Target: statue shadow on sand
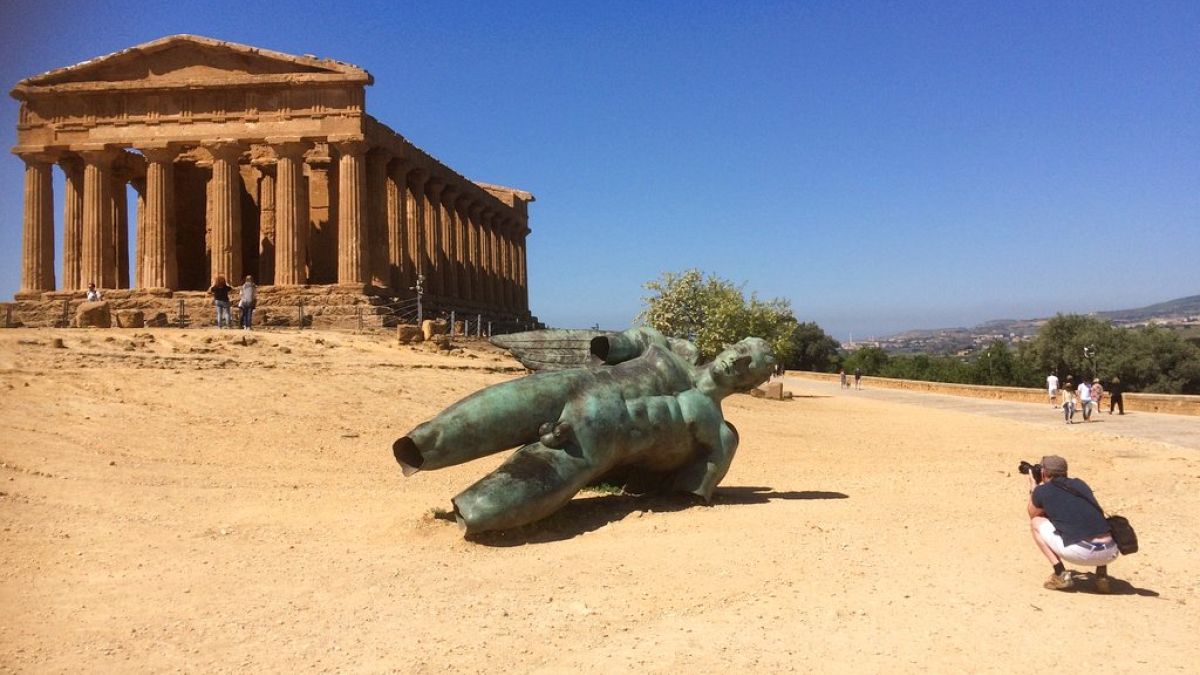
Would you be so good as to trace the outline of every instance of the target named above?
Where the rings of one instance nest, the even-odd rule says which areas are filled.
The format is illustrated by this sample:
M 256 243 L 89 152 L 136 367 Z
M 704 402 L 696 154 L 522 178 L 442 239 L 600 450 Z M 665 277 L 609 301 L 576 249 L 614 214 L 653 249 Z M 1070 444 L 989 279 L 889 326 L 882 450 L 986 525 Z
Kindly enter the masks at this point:
M 560 541 L 593 531 L 637 514 L 657 512 L 675 512 L 707 506 L 700 498 L 686 494 L 656 495 L 637 495 L 622 493 L 592 495 L 587 490 L 547 518 L 521 527 L 499 531 L 490 531 L 466 536 L 469 540 L 483 545 L 501 547 Z M 776 491 L 772 488 L 761 486 L 718 487 L 713 493 L 712 505 L 743 505 L 766 504 L 775 500 L 845 499 L 849 496 L 841 492 L 822 491 Z M 439 510 L 434 514 L 438 519 L 454 521 L 453 512 Z

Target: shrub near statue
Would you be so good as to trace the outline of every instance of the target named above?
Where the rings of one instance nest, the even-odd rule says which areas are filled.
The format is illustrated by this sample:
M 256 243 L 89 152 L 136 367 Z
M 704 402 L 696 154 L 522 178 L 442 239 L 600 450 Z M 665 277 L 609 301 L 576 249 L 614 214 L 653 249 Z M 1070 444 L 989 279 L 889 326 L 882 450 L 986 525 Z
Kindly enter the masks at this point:
M 454 514 L 467 534 L 516 527 L 544 518 L 563 506 L 584 486 L 618 473 L 665 490 L 692 493 L 707 501 L 729 468 L 739 440 L 735 428 L 723 419 L 720 402 L 728 394 L 748 390 L 768 379 L 776 361 L 764 340 L 748 337 L 717 355 L 710 364 L 694 366 L 694 350 L 673 343 L 653 329 L 639 328 L 592 339 L 590 349 L 598 365 L 535 374 L 477 391 L 395 441 L 392 451 L 406 474 L 455 465 L 516 446 L 523 446 L 498 468 L 453 498 Z

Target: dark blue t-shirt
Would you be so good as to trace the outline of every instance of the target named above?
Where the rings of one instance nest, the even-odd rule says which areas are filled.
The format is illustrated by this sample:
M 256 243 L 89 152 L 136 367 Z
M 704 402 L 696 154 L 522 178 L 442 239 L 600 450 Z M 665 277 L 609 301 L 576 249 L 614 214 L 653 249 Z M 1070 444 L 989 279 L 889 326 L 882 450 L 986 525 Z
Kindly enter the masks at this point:
M 1094 494 L 1085 482 L 1077 478 L 1056 478 L 1050 483 L 1038 485 L 1034 490 L 1031 497 L 1034 505 L 1044 510 L 1047 517 L 1054 525 L 1066 546 L 1109 533 L 1110 528 L 1102 513 L 1088 501 L 1056 486 L 1054 482 L 1061 482 L 1095 502 Z

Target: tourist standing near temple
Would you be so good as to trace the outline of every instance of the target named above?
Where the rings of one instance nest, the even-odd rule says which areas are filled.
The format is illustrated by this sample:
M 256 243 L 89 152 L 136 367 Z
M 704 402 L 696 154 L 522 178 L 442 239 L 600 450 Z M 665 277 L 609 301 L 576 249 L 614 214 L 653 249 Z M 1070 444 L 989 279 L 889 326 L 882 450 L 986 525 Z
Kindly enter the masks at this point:
M 1050 403 L 1052 407 L 1057 407 L 1057 399 L 1059 380 L 1055 374 L 1051 373 L 1047 378 L 1047 386 Z
M 1124 414 L 1123 401 L 1123 387 L 1119 378 L 1114 376 L 1110 383 L 1109 391 L 1110 405 L 1109 414 L 1111 415 L 1114 407 L 1118 407 L 1120 416 Z
M 1104 394 L 1104 390 L 1100 382 L 1100 378 L 1094 378 L 1091 387 L 1091 397 L 1094 408 L 1097 415 L 1100 411 Z
M 209 293 L 213 296 L 216 309 L 216 320 L 218 329 L 231 327 L 231 306 L 229 293 L 233 289 L 228 284 L 223 275 L 218 275 L 215 280 L 213 286 L 209 289 Z
M 86 300 L 89 302 L 96 302 L 101 300 L 102 296 L 100 291 L 96 287 L 95 283 L 89 283 L 86 295 Z
M 240 290 L 239 305 L 241 326 L 243 330 L 251 330 L 253 313 L 256 306 L 257 296 L 257 287 L 252 276 L 247 275 Z

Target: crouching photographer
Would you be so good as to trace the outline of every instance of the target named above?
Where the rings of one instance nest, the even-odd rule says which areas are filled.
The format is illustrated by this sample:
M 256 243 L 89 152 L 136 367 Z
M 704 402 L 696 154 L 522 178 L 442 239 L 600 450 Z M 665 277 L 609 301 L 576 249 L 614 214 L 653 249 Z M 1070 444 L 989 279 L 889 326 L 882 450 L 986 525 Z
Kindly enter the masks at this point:
M 1110 527 L 1089 486 L 1079 478 L 1067 478 L 1067 460 L 1058 456 L 1047 456 L 1042 458 L 1040 465 L 1030 465 L 1023 461 L 1018 469 L 1029 476 L 1030 496 L 1027 506 L 1032 535 L 1038 547 L 1053 566 L 1054 572 L 1044 584 L 1045 589 L 1066 590 L 1073 588 L 1074 580 L 1070 571 L 1065 569 L 1064 562 L 1079 566 L 1096 566 L 1096 592 L 1110 593 L 1110 583 L 1106 567 L 1118 557 L 1119 551 L 1110 531 Z

